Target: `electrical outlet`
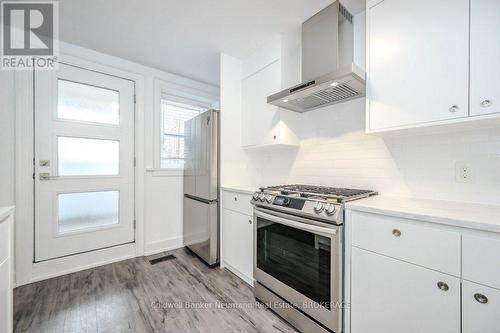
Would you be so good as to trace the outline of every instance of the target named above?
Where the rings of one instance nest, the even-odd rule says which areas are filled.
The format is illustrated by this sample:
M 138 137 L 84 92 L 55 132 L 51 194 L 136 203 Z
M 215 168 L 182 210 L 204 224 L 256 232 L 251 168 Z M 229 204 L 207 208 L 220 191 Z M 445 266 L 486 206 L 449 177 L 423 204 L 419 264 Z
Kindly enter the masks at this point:
M 473 177 L 471 168 L 469 164 L 464 162 L 457 162 L 455 166 L 455 177 L 457 182 L 462 183 L 472 183 L 473 181 Z

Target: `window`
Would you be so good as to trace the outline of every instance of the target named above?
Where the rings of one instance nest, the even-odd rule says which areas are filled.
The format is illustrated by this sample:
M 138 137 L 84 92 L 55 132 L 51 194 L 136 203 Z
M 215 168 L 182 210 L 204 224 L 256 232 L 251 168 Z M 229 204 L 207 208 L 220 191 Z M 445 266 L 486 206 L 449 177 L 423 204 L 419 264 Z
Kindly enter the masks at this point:
M 185 156 L 184 152 L 185 134 L 185 122 L 195 117 L 201 113 L 209 109 L 209 107 L 205 107 L 198 105 L 194 105 L 197 103 L 183 103 L 175 101 L 167 95 L 162 95 L 160 102 L 160 168 L 167 169 L 182 169 L 184 166 L 184 160 Z

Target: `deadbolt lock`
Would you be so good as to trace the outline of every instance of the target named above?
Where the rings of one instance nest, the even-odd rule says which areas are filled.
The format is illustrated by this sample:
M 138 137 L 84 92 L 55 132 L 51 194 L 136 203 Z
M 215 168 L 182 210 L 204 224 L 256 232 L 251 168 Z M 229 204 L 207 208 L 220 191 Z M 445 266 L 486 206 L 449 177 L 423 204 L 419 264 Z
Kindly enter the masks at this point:
M 50 180 L 50 173 L 40 173 L 39 175 L 39 179 L 42 180 Z

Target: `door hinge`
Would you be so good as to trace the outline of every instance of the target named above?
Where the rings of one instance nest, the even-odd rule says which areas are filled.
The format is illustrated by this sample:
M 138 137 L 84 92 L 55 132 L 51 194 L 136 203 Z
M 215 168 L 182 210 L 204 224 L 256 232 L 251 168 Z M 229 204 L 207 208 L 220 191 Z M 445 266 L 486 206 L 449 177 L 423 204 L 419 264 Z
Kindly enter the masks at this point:
M 134 218 L 133 223 L 133 227 L 135 231 L 136 228 L 136 221 Z
M 33 180 L 35 180 L 35 173 L 33 173 L 32 176 Z
M 134 157 L 134 159 L 133 164 L 135 168 L 136 166 L 136 157 Z
M 134 94 L 133 101 L 134 99 L 134 104 L 136 104 L 136 94 Z

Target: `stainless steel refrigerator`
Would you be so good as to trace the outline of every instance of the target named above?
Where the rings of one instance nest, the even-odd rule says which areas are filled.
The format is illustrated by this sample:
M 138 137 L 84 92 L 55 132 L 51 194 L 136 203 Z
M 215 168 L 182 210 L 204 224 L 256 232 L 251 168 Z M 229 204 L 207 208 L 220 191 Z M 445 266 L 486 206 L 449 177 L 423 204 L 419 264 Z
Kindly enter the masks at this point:
M 183 228 L 184 244 L 195 253 L 209 265 L 216 265 L 219 261 L 219 129 L 219 115 L 217 110 L 209 110 L 186 122 L 185 127 L 185 142 L 184 196 L 183 203 L 184 207 Z

